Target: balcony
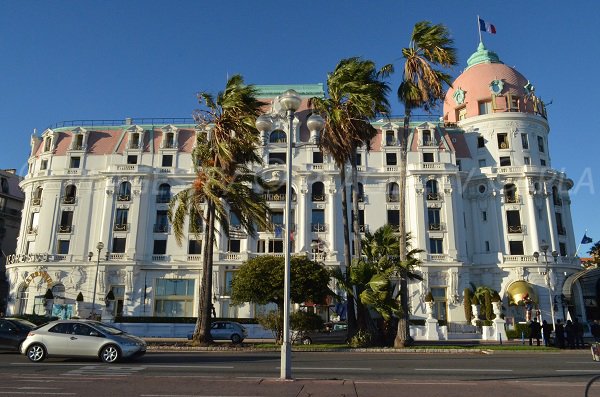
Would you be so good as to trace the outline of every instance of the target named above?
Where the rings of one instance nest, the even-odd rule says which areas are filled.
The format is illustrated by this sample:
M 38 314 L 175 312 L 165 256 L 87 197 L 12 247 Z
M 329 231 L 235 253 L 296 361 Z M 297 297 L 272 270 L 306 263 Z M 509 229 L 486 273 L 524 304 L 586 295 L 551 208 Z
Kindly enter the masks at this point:
M 443 254 L 428 254 L 428 260 L 431 261 L 437 261 L 435 262 L 446 261 L 447 259 L 447 255 L 442 253 Z
M 507 196 L 509 195 L 505 195 L 502 199 L 502 202 L 508 204 L 520 204 L 521 202 L 521 197 L 519 196 L 513 195 Z
M 152 255 L 152 261 L 164 262 L 168 262 L 169 260 L 169 255 L 162 254 L 158 254 L 156 255 Z
M 202 259 L 203 255 L 201 254 L 189 254 L 187 257 L 187 261 L 190 262 L 202 262 L 203 258 Z
M 395 233 L 399 232 L 400 228 L 400 225 L 399 224 L 395 224 L 388 222 L 394 233 L 395 231 Z
M 64 204 L 74 204 L 76 200 L 76 197 L 74 196 L 64 196 L 66 197 L 62 197 L 61 203 Z
M 27 234 L 30 234 L 37 235 L 38 229 L 38 227 L 36 226 L 29 226 L 27 229 Z
M 327 230 L 327 226 L 326 224 L 318 223 L 311 223 L 311 231 L 314 232 L 320 233 L 322 232 L 326 232 Z
M 386 200 L 389 204 L 389 202 L 395 202 L 393 203 L 399 202 L 399 194 L 387 194 L 386 196 Z
M 32 198 L 31 201 L 31 205 L 36 206 L 42 205 L 41 204 L 41 198 Z
M 312 202 L 324 202 L 325 200 L 325 195 L 321 194 L 313 194 L 312 197 Z
M 369 231 L 369 225 L 367 225 L 361 224 L 363 225 L 359 225 L 359 232 L 361 233 L 365 233 Z
M 326 260 L 327 254 L 322 252 L 318 253 L 310 253 L 310 257 L 309 255 L 311 261 L 322 262 Z
M 84 146 L 81 144 L 73 144 L 71 148 L 71 150 L 77 151 L 81 151 L 84 150 Z
M 115 223 L 113 227 L 113 231 L 128 231 L 129 225 L 130 224 L 124 223 L 126 224 L 120 223 Z
M 131 196 L 128 194 L 119 194 L 117 197 L 117 201 L 124 202 L 130 201 L 131 200 Z
M 421 146 L 428 147 L 434 147 L 438 146 L 438 143 L 434 140 L 427 140 L 423 141 Z
M 286 197 L 286 193 L 263 193 L 263 196 L 266 201 L 273 201 L 280 202 L 285 201 Z M 292 201 L 296 202 L 296 194 L 292 194 Z
M 154 233 L 168 233 L 169 231 L 169 224 L 166 224 L 160 223 L 158 224 L 154 224 L 154 225 L 153 229 Z
M 58 228 L 58 233 L 72 233 L 73 229 L 73 225 L 59 225 Z

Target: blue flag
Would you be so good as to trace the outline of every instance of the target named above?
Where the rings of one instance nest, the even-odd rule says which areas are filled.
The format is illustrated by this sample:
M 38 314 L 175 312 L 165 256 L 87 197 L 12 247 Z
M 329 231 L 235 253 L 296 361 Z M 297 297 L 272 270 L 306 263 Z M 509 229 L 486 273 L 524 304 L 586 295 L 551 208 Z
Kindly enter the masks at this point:
M 581 244 L 589 244 L 593 242 L 593 240 L 590 236 L 589 238 L 586 233 L 585 233 L 581 241 Z

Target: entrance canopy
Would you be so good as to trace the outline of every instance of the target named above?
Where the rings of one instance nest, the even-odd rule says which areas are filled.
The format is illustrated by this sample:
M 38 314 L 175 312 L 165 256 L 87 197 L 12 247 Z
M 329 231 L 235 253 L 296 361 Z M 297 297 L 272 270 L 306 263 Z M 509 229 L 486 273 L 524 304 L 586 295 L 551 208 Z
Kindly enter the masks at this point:
M 570 275 L 568 276 L 563 285 L 562 293 L 565 297 L 567 301 L 571 301 L 572 295 L 572 287 L 575 283 L 579 281 L 582 287 L 584 297 L 588 295 L 592 296 L 596 295 L 595 287 L 597 282 L 600 277 L 600 268 L 593 267 L 593 268 L 586 269 Z
M 508 287 L 507 292 L 509 299 L 509 304 L 514 305 L 524 304 L 529 299 L 533 302 L 537 304 L 538 302 L 538 297 L 536 292 L 534 286 L 524 280 L 514 282 Z

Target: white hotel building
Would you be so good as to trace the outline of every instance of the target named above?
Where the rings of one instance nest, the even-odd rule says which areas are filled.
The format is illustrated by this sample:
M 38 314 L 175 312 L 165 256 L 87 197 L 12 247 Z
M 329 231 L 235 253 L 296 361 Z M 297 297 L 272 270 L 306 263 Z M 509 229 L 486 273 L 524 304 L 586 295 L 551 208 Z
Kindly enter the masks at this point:
M 525 317 L 523 307 L 509 304 L 528 292 L 545 319 L 550 319 L 550 295 L 560 297 L 565 284 L 574 291 L 571 304 L 575 313 L 585 317 L 581 293 L 572 274 L 579 271 L 568 192 L 573 183 L 566 175 L 553 169 L 550 154 L 550 129 L 543 103 L 536 97 L 533 85 L 516 70 L 500 62 L 497 55 L 480 45 L 446 96 L 442 119 L 413 119 L 408 140 L 407 227 L 412 236 L 412 247 L 423 248 L 421 272 L 425 280 L 410 284 L 413 317 L 425 317 L 423 298 L 430 289 L 435 297 L 435 317 L 452 322 L 466 322 L 463 306 L 463 290 L 472 284 L 494 288 L 503 299 L 507 317 L 519 322 Z M 197 134 L 202 134 L 190 120 L 128 120 L 116 122 L 87 122 L 64 124 L 32 137 L 28 172 L 21 184 L 26 197 L 17 249 L 6 268 L 10 282 L 9 313 L 43 313 L 41 296 L 51 287 L 56 302 L 71 305 L 80 291 L 87 306 L 94 300 L 98 305 L 112 288 L 117 299 L 116 312 L 125 316 L 194 316 L 197 310 L 196 283 L 200 282 L 202 234 L 190 227 L 187 241 L 178 247 L 167 219 L 167 202 L 195 179 L 191 155 Z M 319 151 L 316 132 L 306 126 L 308 97 L 325 95 L 322 84 L 283 86 L 258 86 L 260 97 L 270 104 L 267 111 L 274 118 L 273 131 L 264 134 L 260 153 L 266 163 L 255 172 L 281 189 L 266 193 L 275 224 L 282 224 L 285 195 L 285 140 L 293 139 L 293 254 L 305 253 L 327 266 L 343 265 L 343 241 L 339 174 L 332 160 Z M 399 224 L 398 187 L 399 140 L 402 136 L 402 118 L 373 121 L 379 132 L 368 153 L 362 148 L 359 153 L 360 219 L 363 229 L 373 231 L 385 224 Z M 214 303 L 218 317 L 253 317 L 257 308 L 249 304 L 238 307 L 230 306 L 228 283 L 236 269 L 248 258 L 268 253 L 283 253 L 282 228 L 272 233 L 260 232 L 255 237 L 235 230 L 229 239 L 221 235 L 214 253 Z M 277 96 L 292 87 L 304 98 L 291 132 L 280 110 Z M 565 318 L 566 302 L 555 298 L 557 318 Z M 546 243 L 547 257 L 532 255 Z M 105 244 L 98 259 L 97 243 Z

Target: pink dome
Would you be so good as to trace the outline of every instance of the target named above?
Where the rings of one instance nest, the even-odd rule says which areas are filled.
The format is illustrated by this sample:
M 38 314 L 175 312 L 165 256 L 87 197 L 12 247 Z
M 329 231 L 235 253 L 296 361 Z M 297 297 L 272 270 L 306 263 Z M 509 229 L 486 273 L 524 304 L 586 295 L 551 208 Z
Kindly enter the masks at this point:
M 519 112 L 534 113 L 534 106 L 535 98 L 532 94 L 533 87 L 523 75 L 514 69 L 502 63 L 494 52 L 487 50 L 481 42 L 478 49 L 469 59 L 467 69 L 455 80 L 445 96 L 443 112 L 445 122 L 455 122 L 478 115 L 501 112 Z

